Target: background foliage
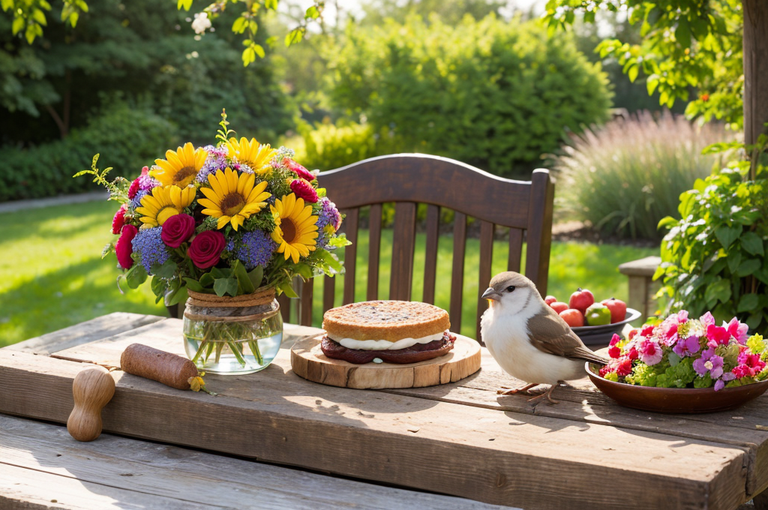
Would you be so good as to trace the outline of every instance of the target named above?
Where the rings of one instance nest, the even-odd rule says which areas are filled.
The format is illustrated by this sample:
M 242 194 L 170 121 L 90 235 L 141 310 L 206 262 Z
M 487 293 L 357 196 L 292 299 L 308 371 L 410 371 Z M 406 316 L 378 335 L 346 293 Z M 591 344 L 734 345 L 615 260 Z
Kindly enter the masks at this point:
M 535 23 L 513 20 L 507 23 L 491 15 L 478 22 L 467 16 L 455 27 L 434 18 L 428 23 L 411 15 L 403 25 L 390 21 L 370 31 L 349 26 L 343 46 L 331 62 L 333 85 L 329 93 L 332 103 L 352 117 L 364 116 L 377 132 L 383 128 L 391 128 L 407 150 L 449 156 L 501 175 L 526 173 L 535 166 L 541 154 L 556 149 L 564 129 L 579 131 L 582 125 L 605 120 L 610 104 L 605 75 L 576 51 L 571 38 L 563 35 L 551 38 Z
M 554 160 L 552 167 L 559 179 L 558 206 L 560 212 L 589 222 L 603 233 L 630 238 L 659 239 L 665 234 L 657 229 L 659 221 L 668 215 L 679 219 L 678 208 L 680 194 L 689 189 L 696 179 L 707 177 L 714 170 L 719 168 L 720 158 L 714 155 L 703 155 L 702 150 L 709 145 L 730 138 L 722 124 L 708 124 L 701 126 L 668 112 L 655 118 L 648 111 L 625 119 L 619 118 L 603 126 L 586 130 L 581 136 L 575 136 Z

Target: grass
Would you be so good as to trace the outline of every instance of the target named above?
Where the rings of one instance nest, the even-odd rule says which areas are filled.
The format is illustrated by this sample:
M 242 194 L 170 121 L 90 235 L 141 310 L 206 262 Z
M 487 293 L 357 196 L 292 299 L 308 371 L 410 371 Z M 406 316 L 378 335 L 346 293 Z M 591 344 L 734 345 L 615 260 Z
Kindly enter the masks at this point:
M 138 290 L 121 295 L 116 285 L 117 269 L 112 255 L 103 261 L 100 257 L 101 249 L 111 238 L 109 227 L 115 203 L 95 202 L 0 214 L 0 346 L 8 345 L 115 311 L 165 315 L 165 307 L 156 303 L 147 283 Z M 555 242 L 552 250 L 548 293 L 566 300 L 578 286 L 587 287 L 600 299 L 614 296 L 621 299 L 627 299 L 627 279 L 616 270 L 619 263 L 655 254 L 657 250 L 622 246 Z M 473 323 L 477 304 L 479 241 L 470 238 L 467 245 L 462 333 L 474 336 Z M 439 240 L 437 305 L 447 309 L 449 303 L 452 238 L 446 237 Z M 366 266 L 362 258 L 368 248 L 367 231 L 360 233 L 358 250 L 356 300 L 365 300 Z M 386 298 L 389 290 L 389 249 L 392 231 L 384 231 L 382 243 L 382 264 L 380 272 L 380 298 Z M 417 254 L 413 298 L 421 299 L 424 236 L 417 237 Z M 504 271 L 508 248 L 506 242 L 496 242 L 494 250 L 493 273 Z M 315 289 L 317 311 L 322 295 L 322 281 Z M 336 297 L 341 301 L 341 287 L 337 287 Z M 321 316 L 317 313 L 314 321 L 319 324 Z

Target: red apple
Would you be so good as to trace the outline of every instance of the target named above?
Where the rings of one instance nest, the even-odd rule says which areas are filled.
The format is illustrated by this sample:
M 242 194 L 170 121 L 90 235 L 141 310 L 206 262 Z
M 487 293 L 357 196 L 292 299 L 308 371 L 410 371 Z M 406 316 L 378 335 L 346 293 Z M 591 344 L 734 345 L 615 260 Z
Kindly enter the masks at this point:
M 546 304 L 550 305 L 554 302 L 556 302 L 559 300 L 555 297 L 550 295 L 548 295 L 544 300 Z
M 551 302 L 550 307 L 558 313 L 560 313 L 568 309 L 569 308 L 568 304 L 562 302 L 558 302 L 556 301 L 552 303 Z
M 584 326 L 584 315 L 578 309 L 574 309 L 570 308 L 563 311 L 559 313 L 560 317 L 571 327 L 580 327 Z
M 569 302 L 569 308 L 576 309 L 580 311 L 584 314 L 587 308 L 595 302 L 593 294 L 587 289 L 578 288 L 578 290 L 571 295 Z
M 618 299 L 612 298 L 601 301 L 603 302 L 601 303 L 610 309 L 611 315 L 611 323 L 621 322 L 621 321 L 625 320 L 626 316 L 627 307 L 626 303 Z

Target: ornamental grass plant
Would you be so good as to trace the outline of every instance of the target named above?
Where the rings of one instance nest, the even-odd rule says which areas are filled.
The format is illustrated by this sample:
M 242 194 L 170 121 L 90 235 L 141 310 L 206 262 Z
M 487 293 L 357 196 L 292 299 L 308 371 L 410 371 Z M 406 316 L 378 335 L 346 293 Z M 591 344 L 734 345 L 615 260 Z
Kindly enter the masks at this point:
M 571 144 L 564 146 L 552 165 L 558 180 L 556 203 L 559 210 L 591 224 L 603 234 L 620 236 L 626 238 L 660 239 L 664 234 L 657 229 L 658 221 L 667 216 L 679 217 L 678 208 L 680 194 L 691 188 L 696 179 L 708 176 L 720 161 L 716 155 L 702 155 L 702 150 L 709 145 L 730 138 L 722 125 L 711 123 L 700 126 L 667 112 L 656 118 L 648 111 L 626 118 L 618 118 L 599 128 L 594 127 L 573 138 Z

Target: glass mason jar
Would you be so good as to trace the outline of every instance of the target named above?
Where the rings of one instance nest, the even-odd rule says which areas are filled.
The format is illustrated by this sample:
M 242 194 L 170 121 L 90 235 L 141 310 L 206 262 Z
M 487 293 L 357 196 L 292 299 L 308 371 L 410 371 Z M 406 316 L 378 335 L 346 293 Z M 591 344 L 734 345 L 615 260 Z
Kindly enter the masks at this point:
M 273 361 L 279 350 L 283 335 L 283 322 L 273 288 L 261 288 L 250 294 L 234 297 L 222 297 L 190 291 L 184 314 L 183 331 L 186 353 L 201 371 L 220 374 L 247 374 L 256 372 L 265 368 Z

